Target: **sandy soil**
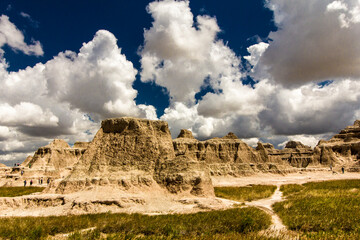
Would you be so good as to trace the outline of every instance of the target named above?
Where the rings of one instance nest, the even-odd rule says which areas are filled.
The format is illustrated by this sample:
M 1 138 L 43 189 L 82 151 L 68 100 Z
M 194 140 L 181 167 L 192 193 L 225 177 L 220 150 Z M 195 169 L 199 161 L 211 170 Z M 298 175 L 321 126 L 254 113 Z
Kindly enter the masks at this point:
M 345 172 L 345 174 L 335 173 L 329 170 L 324 171 L 302 172 L 288 174 L 284 175 L 274 174 L 259 174 L 246 177 L 237 178 L 233 177 L 212 177 L 212 182 L 215 187 L 228 186 L 242 186 L 259 184 L 262 185 L 272 185 L 295 184 L 302 184 L 307 182 L 324 181 L 332 180 L 351 179 L 360 179 L 360 173 L 349 173 Z
M 159 189 L 143 189 L 131 193 L 122 192 L 117 189 L 105 188 L 99 188 L 92 191 L 75 193 L 67 195 L 51 194 L 36 194 L 14 198 L 0 198 L 0 217 L 8 216 L 45 216 L 54 215 L 83 214 L 101 212 L 108 212 L 141 213 L 154 215 L 159 214 L 186 213 L 190 213 L 207 210 L 213 210 L 226 209 L 231 207 L 238 202 L 213 197 L 205 198 L 182 196 L 178 196 L 163 192 Z M 248 206 L 255 206 L 260 208 L 272 215 L 274 230 L 280 230 L 284 228 L 280 220 L 274 213 L 271 206 L 274 203 L 282 200 L 282 193 L 279 191 L 279 185 L 295 183 L 301 184 L 306 182 L 317 181 L 347 179 L 360 179 L 360 173 L 356 173 L 334 174 L 329 171 L 323 171 L 319 172 L 303 172 L 284 175 L 268 174 L 260 174 L 247 177 L 236 178 L 232 177 L 212 177 L 214 186 L 244 186 L 254 184 L 266 184 L 278 186 L 278 188 L 273 196 L 269 198 L 247 203 Z

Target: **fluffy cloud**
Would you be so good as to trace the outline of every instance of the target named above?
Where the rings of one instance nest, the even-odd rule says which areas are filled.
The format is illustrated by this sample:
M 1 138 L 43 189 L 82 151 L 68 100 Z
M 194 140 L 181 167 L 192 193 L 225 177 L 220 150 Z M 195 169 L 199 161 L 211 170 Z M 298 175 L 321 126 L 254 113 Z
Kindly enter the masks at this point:
M 12 136 L 11 132 L 9 128 L 4 126 L 0 126 L 0 141 L 6 140 L 7 139 L 11 137 Z
M 28 126 L 57 126 L 59 120 L 53 113 L 48 110 L 44 111 L 41 107 L 32 103 L 26 102 L 21 102 L 21 103 L 13 107 L 6 103 L 0 105 L 0 125 L 15 126 L 23 125 Z
M 263 83 L 259 83 L 258 88 L 254 89 L 250 86 L 244 85 L 241 80 L 242 76 L 240 58 L 221 40 L 217 39 L 217 34 L 220 30 L 215 19 L 207 16 L 197 16 L 195 22 L 187 1 L 164 0 L 164 1 L 149 3 L 148 10 L 154 20 L 152 27 L 144 32 L 145 43 L 141 52 L 141 62 L 142 66 L 141 77 L 142 81 L 154 81 L 168 90 L 171 98 L 171 104 L 161 119 L 169 122 L 173 136 L 177 135 L 181 128 L 191 129 L 198 138 L 202 139 L 214 136 L 220 136 L 225 134 L 230 130 L 236 129 L 235 125 L 243 124 L 242 131 L 236 131 L 239 136 L 246 137 L 257 134 L 257 126 L 256 116 L 264 107 L 261 92 L 268 92 Z M 196 103 L 195 94 L 199 92 L 205 82 L 215 92 L 209 92 Z M 245 130 L 243 129 L 248 125 L 254 125 Z
M 84 43 L 78 53 L 70 51 L 61 52 L 51 60 L 43 64 L 41 63 L 17 72 L 7 72 L 7 62 L 1 54 L 0 63 L 0 89 L 2 94 L 0 98 L 0 152 L 10 160 L 15 158 L 10 153 L 20 151 L 28 153 L 49 142 L 54 138 L 62 138 L 72 143 L 76 141 L 89 141 L 99 128 L 100 120 L 109 117 L 133 116 L 140 117 L 156 118 L 156 110 L 153 106 L 141 105 L 137 106 L 135 102 L 137 91 L 132 87 L 137 71 L 121 52 L 121 50 L 117 45 L 117 40 L 113 34 L 104 30 L 99 30 L 90 42 Z
M 349 28 L 352 24 L 356 23 L 360 23 L 360 2 L 359 0 L 357 1 L 350 1 L 347 3 L 339 1 L 335 1 L 327 5 L 327 11 L 330 12 L 339 12 L 338 18 L 342 27 L 345 28 Z
M 322 1 L 312 0 L 307 1 L 287 0 L 267 0 L 267 6 L 274 11 L 274 21 L 279 29 L 268 36 L 272 41 L 260 60 L 261 67 L 266 69 L 274 81 L 276 81 L 286 86 L 299 86 L 307 82 L 351 78 L 360 78 L 360 44 L 358 40 L 360 35 L 359 0 L 334 1 L 326 0 Z
M 170 128 L 173 138 L 177 136 L 181 129 L 188 129 L 192 131 L 195 137 L 199 139 L 207 139 L 211 137 L 220 137 L 224 136 L 231 131 L 241 138 L 250 138 L 255 136 L 259 136 L 259 121 L 256 115 L 240 115 L 235 113 L 219 118 L 209 116 L 205 117 L 200 114 L 198 110 L 199 104 L 189 107 L 182 103 L 177 102 L 165 110 L 165 114 L 161 118 L 169 123 Z
M 327 139 L 329 136 L 323 134 L 319 135 L 309 135 L 301 134 L 303 135 L 299 135 L 287 136 L 285 141 L 279 144 L 278 143 L 278 147 L 283 148 L 285 147 L 287 142 L 294 140 L 299 141 L 304 144 L 308 146 L 315 147 L 321 139 Z
M 267 109 L 263 111 L 259 114 L 262 124 L 271 127 L 273 134 L 283 134 L 287 135 L 300 134 L 316 134 L 325 133 L 331 131 L 336 132 L 348 125 L 354 120 L 354 112 L 359 109 L 360 99 L 360 82 L 353 80 L 341 80 L 322 87 L 315 84 L 308 84 L 296 89 L 285 89 L 279 86 L 275 90 L 268 98 L 269 99 Z
M 261 42 L 248 47 L 249 56 L 244 57 L 250 67 L 241 67 L 241 59 L 216 35 L 221 31 L 214 17 L 192 15 L 188 1 L 163 0 L 150 3 L 147 9 L 153 18 L 152 27 L 144 31 L 144 43 L 139 52 L 141 59 L 141 78 L 142 82 L 153 81 L 167 89 L 171 99 L 170 105 L 159 119 L 168 121 L 174 138 L 182 128 L 192 130 L 195 136 L 200 139 L 225 136 L 230 130 L 253 146 L 259 141 L 272 143 L 280 148 L 289 140 L 299 140 L 313 147 L 319 139 L 327 137 L 360 117 L 360 86 L 359 79 L 360 47 L 357 42 L 360 32 L 358 17 L 359 1 L 324 1 L 268 0 L 266 6 L 274 11 L 274 20 L 279 30 L 269 34 L 269 43 Z M 78 52 L 67 51 L 60 53 L 48 62 L 11 73 L 7 71 L 7 63 L 0 48 L 0 148 L 0 160 L 15 160 L 46 144 L 54 137 L 63 138 L 70 142 L 90 140 L 99 127 L 100 119 L 108 117 L 133 116 L 157 119 L 154 106 L 136 105 L 137 92 L 132 86 L 138 72 L 121 52 L 114 34 L 100 29 L 89 43 L 84 43 Z M 30 54 L 36 54 L 28 50 L 34 45 L 12 44 L 3 36 L 12 36 L 11 31 L 3 33 L 0 28 L 0 47 L 7 44 L 14 49 Z M 2 16 L 0 26 L 8 25 L 18 31 L 6 16 Z M 250 76 L 257 82 L 246 86 L 242 81 L 245 76 Z M 212 90 L 195 99 L 195 94 L 205 87 Z M 324 80 L 335 80 L 320 85 L 316 83 Z
M 77 108 L 84 112 L 93 113 L 103 118 L 107 117 L 131 115 L 132 116 L 141 116 L 142 113 L 136 105 L 134 100 L 138 92 L 132 88 L 132 84 L 135 79 L 137 72 L 130 61 L 127 61 L 125 56 L 121 54 L 121 50 L 117 47 L 115 35 L 105 30 L 100 30 L 96 34 L 93 40 L 83 45 L 78 54 L 69 51 L 61 53 L 52 60 L 46 63 L 43 72 L 47 85 L 48 94 L 62 102 L 69 102 L 72 108 Z
M 182 1 L 167 0 L 153 2 L 149 4 L 147 10 L 152 16 L 154 20 L 151 28 L 144 32 L 145 43 L 141 51 L 141 67 L 142 65 L 141 78 L 142 81 L 154 81 L 158 84 L 167 88 L 173 101 L 194 103 L 194 95 L 199 91 L 206 78 L 210 78 L 211 81 L 217 81 L 220 76 L 226 78 L 233 74 L 239 74 L 240 72 L 236 70 L 239 66 L 240 62 L 233 52 L 219 40 L 216 39 L 216 35 L 220 30 L 215 19 L 208 16 L 197 16 L 195 23 L 189 7 L 189 1 Z M 240 75 L 234 77 L 239 80 Z
M 35 55 L 39 56 L 44 54 L 43 50 L 41 45 L 39 41 L 35 41 L 30 45 L 26 44 L 24 41 L 24 36 L 20 30 L 11 22 L 10 23 L 9 17 L 5 15 L 1 15 L 0 18 L 0 48 L 4 45 L 6 44 L 12 48 L 16 50 L 22 51 L 24 53 L 28 55 Z
M 351 123 L 356 117 L 356 112 L 359 112 L 359 99 L 360 86 L 354 73 L 351 78 L 345 78 L 346 74 L 339 74 L 337 81 L 326 84 L 316 85 L 324 79 L 312 73 L 322 68 L 315 61 L 316 57 L 326 60 L 329 54 L 337 55 L 339 48 L 335 46 L 336 40 L 332 39 L 323 43 L 324 39 L 329 40 L 321 35 L 323 27 L 336 35 L 340 31 L 346 31 L 348 39 L 352 39 L 352 44 L 343 47 L 346 56 L 357 43 L 354 39 L 356 35 L 341 27 L 338 17 L 330 16 L 331 11 L 348 10 L 351 4 L 346 4 L 346 10 L 341 4 L 326 2 L 328 3 L 311 2 L 311 7 L 297 1 L 274 1 L 268 1 L 267 6 L 274 10 L 274 18 L 280 30 L 270 34 L 271 41 L 267 43 L 261 42 L 247 48 L 250 55 L 243 58 L 252 66 L 247 74 L 259 81 L 252 86 L 244 85 L 240 79 L 244 74 L 236 62 L 237 56 L 226 46 L 220 51 L 222 58 L 216 72 L 227 73 L 219 77 L 212 77 L 209 84 L 215 91 L 208 93 L 194 104 L 183 101 L 170 93 L 174 100 L 161 119 L 168 121 L 175 138 L 181 128 L 191 129 L 199 139 L 225 135 L 228 131 L 232 131 L 253 145 L 257 139 L 274 143 L 278 147 L 290 140 L 300 140 L 313 147 L 321 137 L 328 137 Z M 298 46 L 301 39 L 302 44 L 312 45 L 305 40 L 306 33 L 311 33 L 308 37 L 314 38 L 319 46 L 318 51 L 328 54 L 315 57 L 316 51 L 308 51 Z M 288 74 L 295 68 L 302 73 L 298 76 L 293 75 L 299 87 L 291 89 L 283 87 L 293 83 L 288 77 L 284 81 L 273 71 L 276 66 L 281 74 Z M 171 83 L 182 76 L 176 74 L 167 76 L 166 83 L 158 82 L 157 71 L 167 69 L 162 65 L 152 69 L 146 74 L 154 76 L 155 81 L 168 88 Z M 348 74 L 354 72 L 341 65 L 347 61 L 355 65 L 353 55 L 348 55 L 346 61 L 339 60 L 338 67 Z M 309 60 L 303 57 L 310 57 L 309 66 L 305 67 L 294 63 L 292 58 L 300 59 L 305 64 Z M 324 61 L 324 72 L 338 71 Z M 314 82 L 308 83 L 297 77 L 307 74 L 313 75 L 307 80 Z M 186 51 L 177 49 L 177 55 L 186 56 Z M 332 19 L 336 27 L 329 27 L 328 19 Z M 168 35 L 176 39 L 177 35 L 167 32 Z M 206 78 L 204 74 L 198 84 Z M 349 28 L 357 27 L 354 22 Z M 167 4 L 177 2 L 167 0 Z M 168 30 L 164 27 L 160 32 Z M 316 23 L 313 27 L 312 20 Z

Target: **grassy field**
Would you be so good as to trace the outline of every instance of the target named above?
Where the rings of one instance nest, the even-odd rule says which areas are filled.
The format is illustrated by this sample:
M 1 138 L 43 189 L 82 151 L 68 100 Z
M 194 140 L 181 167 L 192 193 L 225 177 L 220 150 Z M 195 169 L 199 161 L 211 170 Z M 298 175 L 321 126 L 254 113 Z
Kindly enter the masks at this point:
M 27 195 L 32 193 L 44 191 L 43 190 L 46 188 L 42 187 L 0 187 L 0 197 L 14 197 L 18 196 Z
M 180 214 L 151 216 L 136 214 L 100 214 L 73 216 L 47 217 L 32 217 L 0 218 L 0 238 L 13 239 L 44 239 L 51 235 L 74 232 L 69 239 L 99 239 L 105 235 L 109 239 L 131 239 L 135 238 L 139 239 L 212 239 L 214 235 L 219 239 L 270 239 L 265 237 L 257 236 L 258 231 L 268 228 L 271 223 L 271 217 L 264 212 L 256 208 L 236 208 L 227 210 L 204 212 L 193 214 Z M 88 228 L 95 228 L 92 231 L 80 233 L 79 231 Z
M 290 230 L 299 231 L 305 238 L 314 239 L 360 239 L 360 180 L 341 180 L 337 181 L 316 182 L 299 185 L 285 185 L 280 188 L 287 200 L 273 205 L 274 209 L 281 218 L 283 222 Z
M 274 192 L 276 190 L 276 186 L 268 185 L 251 185 L 253 186 L 239 187 L 216 187 L 214 188 L 215 192 L 215 195 L 218 197 L 244 202 L 245 201 L 249 201 L 266 198 L 270 197 Z

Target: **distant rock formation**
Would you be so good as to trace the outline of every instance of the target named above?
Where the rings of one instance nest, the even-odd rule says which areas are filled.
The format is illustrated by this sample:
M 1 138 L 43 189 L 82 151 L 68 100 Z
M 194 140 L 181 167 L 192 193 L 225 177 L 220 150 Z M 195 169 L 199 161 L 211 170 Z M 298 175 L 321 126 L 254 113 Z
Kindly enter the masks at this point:
M 32 157 L 28 157 L 22 165 L 24 168 L 25 166 L 23 177 L 30 177 L 36 175 L 41 175 L 45 177 L 59 178 L 67 176 L 75 163 L 79 160 L 86 150 L 86 144 L 70 147 L 66 141 L 60 139 L 56 139 L 46 146 L 39 148 Z
M 170 133 L 167 122 L 132 118 L 120 118 L 118 119 L 108 119 L 103 121 L 99 130 L 93 140 L 89 145 L 85 153 L 76 165 L 70 175 L 60 183 L 56 190 L 59 193 L 67 193 L 86 190 L 96 187 L 109 186 L 116 187 L 122 190 L 127 190 L 131 191 L 135 189 L 156 187 L 159 185 L 172 193 L 199 195 L 213 195 L 213 190 L 210 177 L 205 167 L 191 158 L 181 157 L 176 157 Z
M 318 145 L 314 148 L 316 161 L 323 165 L 329 165 L 347 168 L 350 171 L 360 171 L 360 166 L 359 162 L 360 158 L 360 120 L 356 120 L 352 126 L 349 126 L 342 130 L 337 134 L 327 141 L 323 140 L 319 141 Z
M 28 181 L 33 180 L 34 185 L 37 184 L 46 184 L 47 178 L 51 179 L 51 181 L 64 178 L 70 173 L 74 164 L 79 160 L 86 150 L 87 145 L 88 143 L 75 144 L 74 147 L 70 147 L 66 141 L 59 139 L 55 139 L 49 144 L 43 147 L 41 147 L 35 152 L 33 156 L 28 156 L 23 163 L 18 166 L 10 168 L 3 177 L 4 179 L 0 183 L 0 185 L 11 186 L 22 186 L 24 179 Z M 41 178 L 43 182 L 39 182 Z
M 182 129 L 181 128 L 180 134 L 179 132 L 178 138 L 185 138 L 194 139 L 192 132 L 190 130 Z
M 263 172 L 269 172 L 278 173 L 280 172 L 279 168 L 285 167 L 280 165 L 284 162 L 272 162 L 260 152 L 254 149 L 241 140 L 233 133 L 230 133 L 222 138 L 215 138 L 204 141 L 200 141 L 193 138 L 185 138 L 179 137 L 173 140 L 174 151 L 177 156 L 185 156 L 203 163 L 209 167 L 211 174 L 216 176 L 227 175 L 237 176 L 250 175 L 260 171 Z
M 293 141 L 289 141 L 285 146 L 285 148 L 280 150 L 274 148 L 272 144 L 266 143 L 258 143 L 257 149 L 265 160 L 264 161 L 277 163 L 280 164 L 289 164 L 288 166 L 299 168 L 305 168 L 311 164 L 315 164 L 313 157 L 314 152 L 312 148 L 308 146 L 304 145 L 300 142 Z
M 1 184 L 1 178 L 5 178 L 6 173 L 9 173 L 11 170 L 12 169 L 4 164 L 0 163 L 0 186 Z

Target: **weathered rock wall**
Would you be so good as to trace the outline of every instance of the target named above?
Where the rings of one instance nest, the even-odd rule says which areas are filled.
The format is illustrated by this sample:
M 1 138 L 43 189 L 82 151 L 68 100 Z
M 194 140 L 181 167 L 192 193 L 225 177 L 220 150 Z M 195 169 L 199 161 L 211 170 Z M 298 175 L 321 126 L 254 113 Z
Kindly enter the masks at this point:
M 23 174 L 24 177 L 29 177 L 41 174 L 45 177 L 60 178 L 66 176 L 72 168 L 75 163 L 79 160 L 86 150 L 86 148 L 82 147 L 77 147 L 71 148 L 65 140 L 56 139 L 48 145 L 40 148 L 36 151 L 32 158 L 28 157 L 22 165 L 24 168 L 22 169 L 24 173 Z
M 360 121 L 356 120 L 352 126 L 349 126 L 342 130 L 328 141 L 321 140 L 315 148 L 315 157 L 321 164 L 337 168 L 344 167 L 348 170 L 353 171 L 360 171 Z
M 307 152 L 303 151 L 300 147 L 292 149 L 289 148 L 284 151 L 275 149 L 271 144 L 265 144 L 259 143 L 258 147 L 255 149 L 249 146 L 238 138 L 232 133 L 222 138 L 215 138 L 204 141 L 199 141 L 192 137 L 192 133 L 187 130 L 182 130 L 178 138 L 173 140 L 174 149 L 177 156 L 185 156 L 206 164 L 209 168 L 212 175 L 231 175 L 236 176 L 249 175 L 258 172 L 279 173 L 283 173 L 294 166 L 297 167 L 305 167 L 309 164 L 305 164 L 303 159 L 305 154 L 312 151 L 311 148 L 306 148 Z M 306 161 L 310 162 L 313 160 L 308 160 Z
M 63 193 L 86 190 L 91 188 L 111 185 L 125 191 L 130 191 L 136 188 L 151 188 L 158 184 L 172 193 L 186 193 L 202 195 L 213 194 L 213 192 L 206 190 L 212 188 L 210 177 L 206 173 L 206 168 L 199 167 L 197 164 L 192 164 L 192 158 L 188 159 L 176 158 L 170 133 L 167 122 L 132 118 L 121 118 L 117 119 L 108 119 L 103 121 L 100 129 L 88 147 L 85 153 L 76 165 L 70 176 L 60 183 L 55 192 Z
M 46 184 L 48 177 L 52 181 L 66 177 L 70 172 L 74 164 L 79 160 L 86 150 L 86 143 L 82 143 L 82 145 L 74 146 L 72 149 L 65 140 L 55 139 L 54 141 L 47 145 L 38 149 L 33 156 L 28 156 L 23 163 L 19 166 L 12 167 L 4 176 L 5 179 L 0 184 L 8 186 L 19 186 L 23 185 L 23 181 L 26 180 L 28 185 L 31 180 L 36 185 L 41 183 L 39 179 L 42 179 L 42 184 Z

